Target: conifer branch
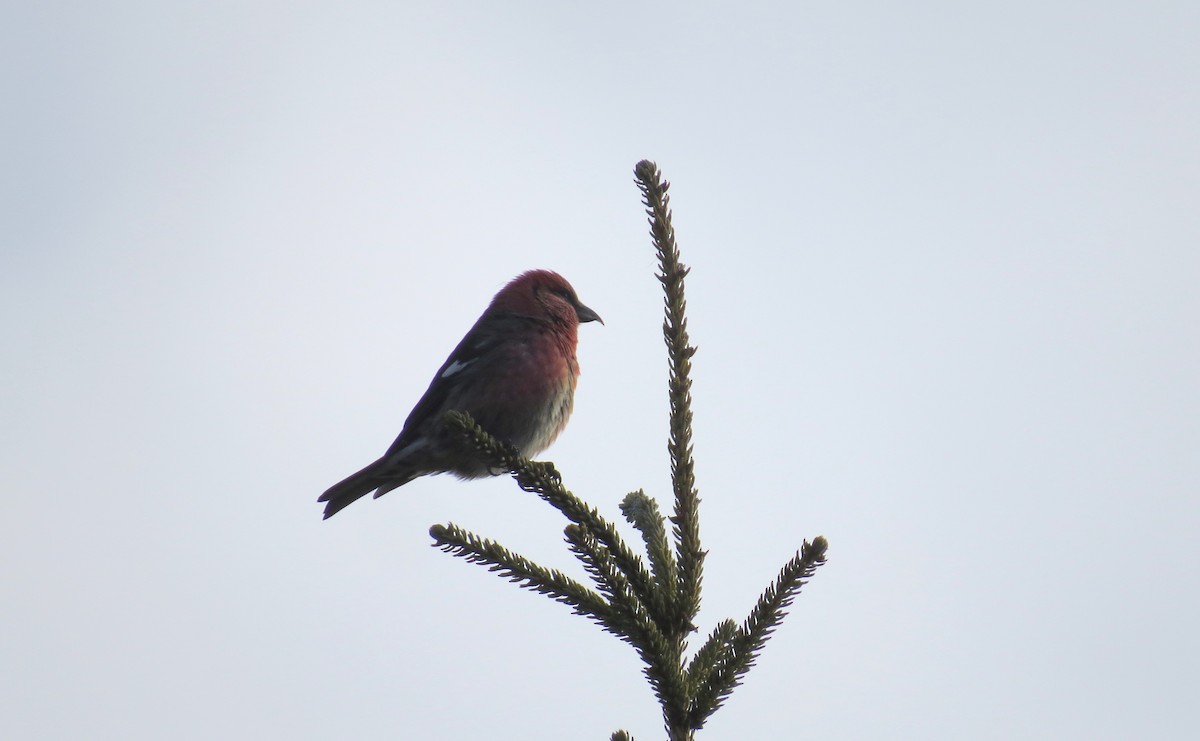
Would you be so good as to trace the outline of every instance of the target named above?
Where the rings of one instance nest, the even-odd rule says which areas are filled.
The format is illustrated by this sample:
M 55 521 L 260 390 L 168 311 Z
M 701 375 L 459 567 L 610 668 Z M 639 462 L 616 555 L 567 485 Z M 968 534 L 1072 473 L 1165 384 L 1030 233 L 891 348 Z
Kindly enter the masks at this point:
M 545 568 L 489 539 L 484 539 L 451 523 L 431 526 L 430 531 L 435 547 L 471 562 L 488 566 L 488 570 L 496 573 L 521 586 L 546 595 L 557 601 L 572 607 L 575 613 L 589 617 L 607 628 L 615 621 L 615 615 L 610 605 L 598 594 L 559 571 Z
M 565 530 L 565 538 L 570 549 L 582 563 L 596 585 L 599 592 L 607 599 L 613 618 L 613 625 L 620 630 L 611 631 L 640 651 L 647 650 L 653 642 L 653 635 L 657 630 L 654 620 L 647 612 L 643 604 L 633 593 L 627 578 L 616 565 L 607 549 L 583 525 L 571 524 Z
M 581 562 L 595 584 L 598 592 L 612 604 L 621 599 L 627 603 L 635 600 L 627 578 L 614 567 L 610 552 L 584 526 L 573 523 L 564 528 L 564 538 L 570 550 Z
M 609 599 L 616 623 L 624 628 L 617 635 L 636 649 L 646 665 L 644 671 L 653 690 L 665 708 L 668 704 L 686 707 L 688 695 L 677 666 L 670 660 L 672 643 L 663 632 L 659 624 L 631 592 L 627 581 L 607 552 L 583 526 L 569 525 L 565 532 L 572 551 L 584 562 L 586 568 Z
M 563 486 L 560 475 L 551 463 L 532 461 L 519 454 L 516 450 L 493 437 L 464 412 L 450 411 L 445 416 L 445 423 L 452 429 L 459 431 L 493 469 L 510 473 L 521 489 L 538 495 L 561 512 L 569 521 L 586 527 L 609 551 L 620 569 L 629 579 L 632 591 L 643 603 L 650 607 L 662 605 L 662 600 L 656 597 L 651 576 L 640 557 L 627 546 L 614 526 L 599 514 L 597 510 L 581 500 Z
M 665 314 L 663 330 L 669 357 L 670 434 L 669 445 L 675 501 L 674 533 L 678 551 L 678 612 L 676 617 L 680 624 L 690 626 L 699 610 L 704 557 L 705 553 L 700 546 L 698 515 L 699 498 L 695 483 L 691 436 L 691 359 L 697 349 L 689 344 L 684 293 L 684 278 L 690 270 L 681 263 L 671 219 L 669 186 L 653 162 L 644 159 L 635 166 L 635 176 L 649 218 L 652 239 L 660 262 L 659 279 L 665 290 Z
M 691 721 L 692 728 L 700 728 L 711 714 L 718 710 L 756 661 L 758 655 L 768 638 L 786 615 L 786 611 L 807 581 L 824 561 L 828 542 L 819 535 L 811 544 L 805 540 L 801 550 L 784 566 L 775 582 L 767 588 L 746 620 L 728 640 L 727 649 L 719 654 L 704 678 L 699 678 Z
M 707 640 L 689 662 L 686 673 L 689 688 L 694 698 L 702 683 L 709 681 L 713 668 L 718 662 L 723 660 L 729 650 L 738 631 L 738 626 L 735 621 L 727 619 L 718 624 Z
M 638 490 L 627 495 L 621 503 L 620 508 L 625 518 L 642 534 L 656 587 L 656 593 L 662 596 L 667 602 L 665 615 L 673 615 L 677 593 L 675 556 L 666 533 L 665 518 L 660 512 L 657 502 L 642 491 Z

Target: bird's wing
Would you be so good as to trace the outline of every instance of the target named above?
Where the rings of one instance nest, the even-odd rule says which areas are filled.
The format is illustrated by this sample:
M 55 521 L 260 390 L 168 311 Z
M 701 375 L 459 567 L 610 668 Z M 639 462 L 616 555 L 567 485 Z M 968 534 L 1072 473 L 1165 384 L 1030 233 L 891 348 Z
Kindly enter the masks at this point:
M 493 315 L 481 318 L 463 338 L 438 370 L 427 389 L 410 413 L 401 432 L 384 457 L 389 458 L 422 436 L 431 423 L 436 423 L 451 407 L 451 398 L 466 385 L 470 385 L 482 367 L 487 365 L 501 345 L 512 342 L 513 337 L 529 331 L 529 325 L 536 322 L 528 317 L 513 315 Z

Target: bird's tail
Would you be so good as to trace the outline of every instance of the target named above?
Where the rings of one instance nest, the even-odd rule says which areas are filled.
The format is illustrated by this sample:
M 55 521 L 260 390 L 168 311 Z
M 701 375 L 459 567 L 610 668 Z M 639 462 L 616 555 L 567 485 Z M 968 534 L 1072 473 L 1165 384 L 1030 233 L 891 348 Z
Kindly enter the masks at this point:
M 374 491 L 377 497 L 414 479 L 416 474 L 398 474 L 394 471 L 385 471 L 387 458 L 381 458 L 331 487 L 318 498 L 318 502 L 325 502 L 324 519 L 327 519 L 355 501 Z

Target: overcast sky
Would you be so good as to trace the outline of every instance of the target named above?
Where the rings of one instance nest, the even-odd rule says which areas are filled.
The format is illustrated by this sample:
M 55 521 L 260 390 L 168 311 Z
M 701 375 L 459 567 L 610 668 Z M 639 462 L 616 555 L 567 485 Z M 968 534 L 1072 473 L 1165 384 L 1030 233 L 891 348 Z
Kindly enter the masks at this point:
M 429 547 L 428 526 L 451 521 L 583 578 L 561 541 L 562 517 L 509 481 L 426 478 L 322 522 L 318 494 L 383 452 L 446 355 L 506 280 L 534 266 L 559 270 L 607 323 L 581 328 L 581 378 L 572 425 L 549 452 L 569 487 L 613 517 L 624 493 L 642 487 L 668 505 L 666 367 L 655 261 L 631 168 L 654 158 L 674 185 L 675 226 L 687 265 L 702 538 L 709 551 L 700 629 L 743 616 L 803 539 L 826 535 L 830 554 L 753 670 L 699 739 L 1186 739 L 1200 727 L 1200 340 L 1200 6 L 1193 2 L 811 3 L 165 2 L 10 2 L 0 13 L 0 466 L 0 737 L 15 739 L 602 739 L 625 727 L 640 741 L 663 738 L 659 711 L 632 650 L 563 607 Z

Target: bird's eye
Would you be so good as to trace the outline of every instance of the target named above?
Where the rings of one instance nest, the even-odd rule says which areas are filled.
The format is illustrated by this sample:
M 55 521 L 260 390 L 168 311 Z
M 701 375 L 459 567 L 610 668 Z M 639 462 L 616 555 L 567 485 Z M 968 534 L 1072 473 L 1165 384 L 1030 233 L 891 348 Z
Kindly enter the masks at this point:
M 569 304 L 574 305 L 576 300 L 570 291 L 564 288 L 555 288 L 550 289 L 551 293 L 561 298 Z

